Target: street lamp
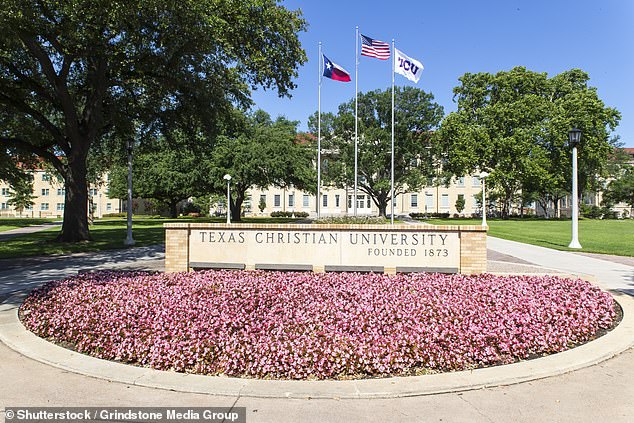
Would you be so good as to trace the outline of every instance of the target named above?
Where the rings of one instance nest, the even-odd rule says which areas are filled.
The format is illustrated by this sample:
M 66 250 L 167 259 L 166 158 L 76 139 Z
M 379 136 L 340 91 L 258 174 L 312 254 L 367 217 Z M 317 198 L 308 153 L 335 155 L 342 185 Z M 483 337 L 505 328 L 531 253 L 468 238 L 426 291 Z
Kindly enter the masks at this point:
M 487 226 L 486 217 L 486 207 L 485 186 L 485 179 L 489 176 L 489 172 L 483 171 L 479 174 L 479 176 L 482 181 L 482 221 L 481 225 L 485 227 Z
M 578 196 L 577 163 L 577 147 L 581 139 L 581 130 L 574 128 L 568 132 L 569 139 L 569 143 L 572 147 L 572 222 L 572 239 L 568 247 L 578 249 L 582 248 L 579 242 L 578 235 L 578 215 L 579 211 L 578 206 Z
M 127 211 L 127 236 L 124 242 L 124 245 L 129 246 L 133 246 L 135 242 L 132 236 L 132 160 L 133 162 L 132 153 L 132 143 L 130 138 L 127 142 L 128 164 L 128 174 Z
M 231 224 L 230 215 L 230 182 L 232 178 L 230 174 L 225 174 L 223 178 L 223 179 L 227 181 L 227 224 Z

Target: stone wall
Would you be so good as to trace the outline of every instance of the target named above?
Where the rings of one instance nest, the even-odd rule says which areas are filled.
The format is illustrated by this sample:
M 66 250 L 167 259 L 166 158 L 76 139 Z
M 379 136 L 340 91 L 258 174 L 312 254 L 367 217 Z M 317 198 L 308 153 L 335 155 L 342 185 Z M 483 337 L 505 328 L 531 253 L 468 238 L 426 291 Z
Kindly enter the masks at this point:
M 324 271 L 355 271 L 395 273 L 400 272 L 431 272 L 477 274 L 486 272 L 486 229 L 480 226 L 434 225 L 320 225 L 226 224 L 169 223 L 164 225 L 166 232 L 166 250 L 165 267 L 167 272 L 178 272 L 201 268 L 262 269 Z

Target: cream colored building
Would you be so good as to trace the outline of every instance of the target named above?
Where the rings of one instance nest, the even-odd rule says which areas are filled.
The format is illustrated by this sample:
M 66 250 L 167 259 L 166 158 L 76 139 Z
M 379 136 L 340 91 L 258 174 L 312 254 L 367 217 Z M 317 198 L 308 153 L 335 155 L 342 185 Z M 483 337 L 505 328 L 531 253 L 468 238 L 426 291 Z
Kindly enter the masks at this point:
M 434 186 L 426 187 L 416 192 L 410 192 L 396 196 L 395 201 L 395 215 L 408 215 L 412 213 L 447 213 L 451 216 L 457 215 L 469 217 L 473 214 L 481 212 L 476 197 L 483 190 L 479 176 L 467 176 L 453 179 L 449 186 Z M 313 218 L 316 214 L 315 196 L 296 189 L 288 189 L 270 188 L 265 190 L 251 189 L 248 193 L 249 201 L 245 202 L 244 211 L 247 216 L 269 215 L 274 211 L 307 212 Z M 322 194 L 320 204 L 320 215 L 325 216 L 337 216 L 350 215 L 354 213 L 352 188 L 342 189 L 337 189 L 322 187 Z M 374 216 L 378 215 L 378 209 L 369 196 L 359 190 L 357 197 L 357 215 L 363 215 Z M 455 206 L 459 196 L 463 196 L 465 203 L 464 210 L 459 213 Z M 264 211 L 260 212 L 259 205 L 262 198 L 266 204 Z M 391 209 L 389 204 L 386 212 L 390 215 Z
M 33 205 L 19 213 L 7 202 L 11 197 L 11 187 L 4 182 L 0 181 L 0 217 L 21 217 L 44 218 L 63 218 L 65 203 L 65 193 L 63 181 L 59 178 L 44 170 L 29 171 L 33 176 Z M 107 180 L 105 176 L 98 184 L 89 186 L 89 200 L 93 206 L 88 208 L 94 218 L 99 218 L 106 214 L 122 212 L 122 202 L 118 199 L 109 198 L 107 194 Z

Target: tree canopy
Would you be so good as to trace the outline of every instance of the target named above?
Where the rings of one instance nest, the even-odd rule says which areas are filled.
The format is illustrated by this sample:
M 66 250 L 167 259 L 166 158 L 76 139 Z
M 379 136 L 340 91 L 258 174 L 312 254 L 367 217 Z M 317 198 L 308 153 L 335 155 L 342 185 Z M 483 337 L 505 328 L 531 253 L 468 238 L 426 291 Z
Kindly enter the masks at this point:
M 234 221 L 240 220 L 243 203 L 246 199 L 248 189 L 255 186 L 264 189 L 273 186 L 282 188 L 291 186 L 303 190 L 310 191 L 314 190 L 315 172 L 313 164 L 314 154 L 314 146 L 299 139 L 296 130 L 298 123 L 290 121 L 283 117 L 278 117 L 274 122 L 266 112 L 260 110 L 243 117 L 243 128 L 219 137 L 210 159 L 210 173 L 206 179 L 210 181 L 213 191 L 219 194 L 226 192 L 226 182 L 223 178 L 226 173 L 232 177 L 230 184 L 231 190 L 231 214 Z
M 136 198 L 155 199 L 168 208 L 171 217 L 177 217 L 177 204 L 181 201 L 207 191 L 206 175 L 208 162 L 205 158 L 203 148 L 194 149 L 183 141 L 178 146 L 164 139 L 160 139 L 153 143 L 142 147 L 133 154 L 133 196 Z M 114 198 L 127 199 L 127 183 L 128 167 L 121 165 L 114 165 L 110 171 L 108 188 L 109 196 Z
M 620 202 L 627 204 L 632 209 L 634 209 L 634 166 L 628 166 L 614 179 L 609 182 L 603 196 L 603 202 L 607 205 L 612 206 Z
M 35 154 L 52 164 L 64 180 L 66 191 L 64 222 L 59 240 L 76 241 L 89 239 L 87 220 L 87 158 L 91 150 L 109 139 L 120 146 L 128 139 L 146 135 L 152 140 L 165 130 L 198 131 L 210 137 L 217 133 L 234 106 L 245 107 L 249 105 L 250 88 L 276 89 L 281 96 L 289 95 L 297 69 L 307 59 L 296 35 L 307 27 L 299 11 L 288 11 L 274 0 L 248 0 L 237 2 L 214 0 L 193 0 L 185 2 L 165 2 L 157 0 L 81 0 L 70 2 L 50 0 L 6 0 L 0 10 L 0 93 L 0 139 L 3 148 L 13 147 Z
M 429 147 L 432 133 L 437 127 L 443 116 L 443 108 L 435 102 L 432 94 L 413 87 L 396 87 L 395 96 L 395 195 L 418 190 L 434 172 Z M 358 93 L 358 173 L 358 189 L 370 196 L 377 206 L 381 216 L 385 216 L 390 197 L 391 179 L 391 89 Z M 322 135 L 326 152 L 324 156 L 328 164 L 324 166 L 324 181 L 342 187 L 354 187 L 354 99 L 340 105 L 336 116 L 322 115 Z M 315 133 L 316 127 L 316 118 L 313 114 L 309 122 L 310 129 Z
M 578 69 L 573 69 L 550 78 L 544 73 L 532 72 L 520 66 L 507 72 L 466 74 L 459 79 L 461 84 L 453 89 L 458 105 L 458 110 L 449 114 L 444 120 L 438 135 L 444 151 L 447 155 L 447 166 L 453 173 L 461 175 L 480 170 L 489 170 L 491 187 L 500 191 L 504 205 L 503 212 L 507 215 L 511 204 L 520 189 L 526 192 L 536 192 L 543 201 L 560 198 L 571 191 L 571 161 L 568 143 L 568 131 L 575 126 L 583 131 L 579 154 L 579 181 L 580 191 L 591 188 L 597 176 L 603 173 L 609 156 L 615 146 L 610 136 L 620 118 L 618 111 L 605 105 L 599 98 L 596 89 L 588 85 L 589 75 Z

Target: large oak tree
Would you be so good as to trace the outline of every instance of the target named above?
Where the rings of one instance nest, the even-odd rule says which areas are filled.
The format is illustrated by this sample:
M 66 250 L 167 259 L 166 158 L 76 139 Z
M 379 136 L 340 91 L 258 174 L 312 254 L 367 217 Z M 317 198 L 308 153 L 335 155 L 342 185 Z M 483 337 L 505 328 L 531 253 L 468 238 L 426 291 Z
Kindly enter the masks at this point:
M 431 159 L 431 152 L 428 148 L 432 133 L 438 126 L 443 116 L 443 108 L 435 102 L 432 94 L 413 87 L 396 87 L 395 96 L 395 170 L 394 195 L 417 191 L 421 187 L 434 175 L 434 166 Z M 377 90 L 358 94 L 358 189 L 369 196 L 377 206 L 381 216 L 385 216 L 391 196 L 391 121 L 392 117 L 391 90 Z M 326 114 L 322 115 L 322 133 L 325 162 L 322 166 L 325 182 L 340 187 L 354 187 L 354 99 L 340 105 L 337 115 Z M 317 116 L 313 115 L 309 122 L 310 130 L 316 133 Z
M 222 177 L 228 173 L 232 178 L 230 182 L 231 192 L 231 216 L 233 221 L 240 221 L 242 205 L 246 199 L 247 191 L 254 186 L 263 189 L 273 186 L 282 188 L 291 186 L 304 191 L 313 191 L 316 178 L 313 162 L 315 150 L 313 145 L 304 141 L 299 137 L 296 130 L 298 123 L 279 116 L 274 122 L 267 113 L 262 110 L 243 116 L 242 123 L 235 129 L 219 137 L 219 141 L 210 158 L 209 173 L 206 179 L 211 185 L 212 192 L 223 195 L 226 191 L 226 182 Z
M 614 147 L 610 134 L 620 119 L 619 111 L 605 105 L 598 96 L 596 88 L 590 86 L 588 74 L 578 69 L 573 69 L 549 78 L 547 74 L 534 72 L 520 66 L 510 70 L 496 73 L 468 73 L 459 78 L 461 84 L 453 89 L 459 110 L 449 114 L 443 121 L 438 138 L 447 157 L 446 168 L 459 176 L 481 170 L 489 170 L 491 187 L 500 193 L 503 204 L 503 214 L 507 216 L 521 189 L 525 197 L 533 191 L 542 204 L 556 201 L 571 191 L 571 156 L 568 144 L 568 132 L 573 126 L 583 130 L 582 141 L 579 147 L 579 180 L 580 192 L 593 187 L 593 183 L 605 170 L 608 159 Z
M 1 148 L 17 148 L 37 155 L 51 164 L 64 180 L 66 191 L 64 222 L 59 241 L 79 241 L 89 239 L 87 216 L 87 158 L 91 150 L 106 140 L 121 144 L 130 138 L 177 128 L 185 132 L 193 128 L 212 135 L 234 106 L 246 106 L 249 102 L 249 90 L 259 86 L 276 89 L 280 95 L 287 95 L 294 86 L 297 66 L 307 60 L 296 35 L 307 26 L 299 12 L 286 10 L 274 0 L 189 0 L 178 2 L 158 0 L 80 0 L 65 2 L 53 0 L 6 0 L 0 10 L 0 134 Z

